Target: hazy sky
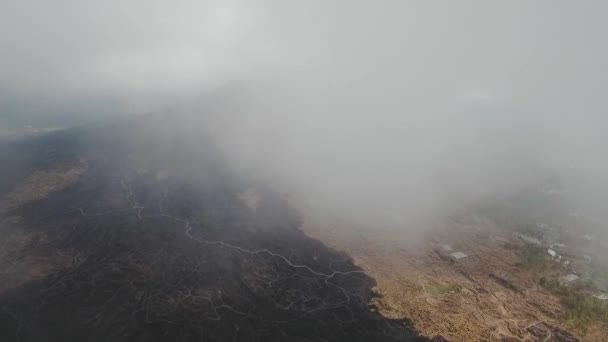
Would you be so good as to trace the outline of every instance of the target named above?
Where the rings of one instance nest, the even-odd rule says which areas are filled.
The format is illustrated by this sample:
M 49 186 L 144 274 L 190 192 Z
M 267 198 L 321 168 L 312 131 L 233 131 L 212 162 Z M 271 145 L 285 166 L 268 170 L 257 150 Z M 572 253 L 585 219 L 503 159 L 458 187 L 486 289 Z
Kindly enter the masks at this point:
M 0 7 L 2 61 L 0 65 L 2 87 L 7 91 L 30 96 L 82 96 L 111 94 L 126 98 L 132 94 L 188 88 L 236 79 L 268 77 L 267 72 L 288 73 L 301 72 L 317 79 L 329 71 L 327 78 L 341 77 L 342 81 L 369 79 L 385 82 L 384 89 L 396 91 L 413 90 L 426 96 L 452 100 L 485 101 L 515 101 L 547 99 L 579 109 L 580 102 L 587 102 L 592 110 L 603 103 L 602 88 L 605 80 L 607 5 L 602 1 L 487 1 L 299 1 L 260 0 L 96 1 L 15 1 L 1 0 Z
M 479 195 L 523 186 L 545 172 L 567 175 L 574 184 L 585 183 L 584 202 L 597 204 L 607 190 L 607 117 L 608 5 L 605 1 L 390 1 L 186 0 L 168 1 L 148 0 L 66 1 L 0 0 L 0 126 L 24 117 L 64 117 L 68 112 L 71 119 L 160 111 L 180 106 L 201 117 L 205 116 L 198 100 L 220 92 L 237 103 L 238 120 L 223 119 L 227 149 L 245 163 L 259 164 L 267 173 L 285 173 L 289 182 L 339 203 L 357 203 L 343 210 L 373 206 L 373 198 L 384 197 L 397 204 L 386 209 L 395 212 L 432 212 L 454 196 L 473 200 Z

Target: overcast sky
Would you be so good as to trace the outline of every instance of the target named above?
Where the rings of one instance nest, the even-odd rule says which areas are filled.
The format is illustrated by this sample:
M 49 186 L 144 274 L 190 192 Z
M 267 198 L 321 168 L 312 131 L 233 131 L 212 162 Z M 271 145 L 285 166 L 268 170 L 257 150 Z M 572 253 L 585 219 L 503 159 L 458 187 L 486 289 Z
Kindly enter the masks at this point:
M 608 170 L 606 150 L 608 58 L 608 4 L 604 1 L 398 1 L 178 0 L 172 1 L 144 0 L 68 1 L 0 0 L 0 127 L 31 117 L 58 118 L 67 125 L 80 119 L 158 111 L 189 102 L 189 111 L 196 111 L 197 100 L 219 89 L 248 93 L 249 99 L 240 110 L 247 115 L 228 136 L 233 139 L 233 152 L 293 176 L 294 183 L 311 183 L 343 202 L 364 193 L 381 195 L 403 203 L 412 211 L 435 210 L 446 189 L 470 197 L 479 193 L 498 191 L 524 184 L 541 172 L 569 173 L 574 184 L 584 179 L 596 198 L 608 189 L 604 176 Z M 260 135 L 244 142 L 234 138 L 253 131 Z M 267 147 L 264 159 L 251 151 L 261 146 Z M 340 177 L 348 169 L 357 176 Z

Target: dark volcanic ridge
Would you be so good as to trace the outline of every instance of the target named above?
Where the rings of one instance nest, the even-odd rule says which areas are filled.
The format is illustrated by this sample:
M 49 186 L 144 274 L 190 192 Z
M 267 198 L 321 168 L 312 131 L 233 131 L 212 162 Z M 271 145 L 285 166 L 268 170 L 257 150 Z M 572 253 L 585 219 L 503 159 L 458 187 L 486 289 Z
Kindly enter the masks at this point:
M 277 193 L 253 184 L 230 169 L 210 142 L 167 129 L 167 121 L 157 118 L 155 122 L 131 122 L 115 126 L 76 129 L 55 133 L 5 147 L 2 156 L 11 183 L 21 180 L 30 172 L 77 160 L 86 160 L 87 169 L 77 181 L 41 199 L 36 199 L 5 212 L 0 228 L 4 237 L 27 236 L 26 243 L 3 255 L 0 261 L 5 287 L 0 296 L 0 330 L 7 341 L 369 341 L 429 341 L 416 335 L 407 320 L 391 320 L 381 316 L 371 305 L 375 281 L 354 264 L 348 255 L 338 252 L 303 234 L 297 212 Z M 34 257 L 49 264 L 39 277 L 25 278 L 22 265 Z M 238 195 L 253 187 L 259 196 L 255 209 L 247 205 Z

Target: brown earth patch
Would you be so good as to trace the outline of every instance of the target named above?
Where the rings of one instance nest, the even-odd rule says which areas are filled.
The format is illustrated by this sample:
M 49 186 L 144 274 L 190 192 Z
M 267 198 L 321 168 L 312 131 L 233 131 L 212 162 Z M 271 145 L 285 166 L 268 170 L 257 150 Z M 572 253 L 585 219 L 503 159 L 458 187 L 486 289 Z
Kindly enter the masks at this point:
M 380 313 L 389 318 L 410 318 L 416 330 L 424 336 L 442 336 L 451 341 L 583 341 L 578 336 L 583 332 L 572 332 L 560 318 L 564 311 L 558 299 L 537 284 L 542 274 L 520 267 L 518 254 L 504 241 L 511 238 L 510 232 L 490 222 L 476 218 L 459 222 L 451 222 L 448 229 L 435 229 L 415 243 L 399 242 L 399 238 L 384 239 L 382 233 L 363 229 L 355 230 L 334 223 L 330 225 L 310 220 L 304 223 L 303 229 L 307 234 L 351 255 L 358 265 L 378 282 L 376 290 L 380 297 L 374 301 Z M 604 341 L 608 333 L 608 325 L 596 323 L 584 335 L 584 341 Z M 469 256 L 461 261 L 452 262 L 441 250 L 442 243 L 452 245 L 455 251 L 462 251 Z
M 88 166 L 86 160 L 78 160 L 72 162 L 66 163 L 50 169 L 35 171 L 30 175 L 21 183 L 15 186 L 12 191 L 0 200 L 0 215 L 4 214 L 26 203 L 44 198 L 52 193 L 63 189 L 79 180 L 86 170 Z

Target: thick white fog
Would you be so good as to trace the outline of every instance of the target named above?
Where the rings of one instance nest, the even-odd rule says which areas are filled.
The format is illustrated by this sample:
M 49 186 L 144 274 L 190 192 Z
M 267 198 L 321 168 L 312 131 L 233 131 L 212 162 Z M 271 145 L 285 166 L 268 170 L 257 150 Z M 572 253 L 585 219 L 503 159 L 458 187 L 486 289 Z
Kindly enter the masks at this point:
M 109 113 L 121 116 L 155 112 L 185 114 L 190 125 L 215 136 L 229 158 L 252 175 L 337 214 L 415 230 L 430 220 L 489 197 L 515 191 L 557 176 L 568 189 L 569 199 L 590 216 L 601 217 L 608 192 L 607 116 L 608 4 L 602 1 L 287 1 L 283 0 L 149 1 L 58 1 L 0 0 L 0 90 L 0 124 L 16 112 L 24 116 L 59 116 L 66 107 L 77 116 L 80 110 L 97 119 Z

